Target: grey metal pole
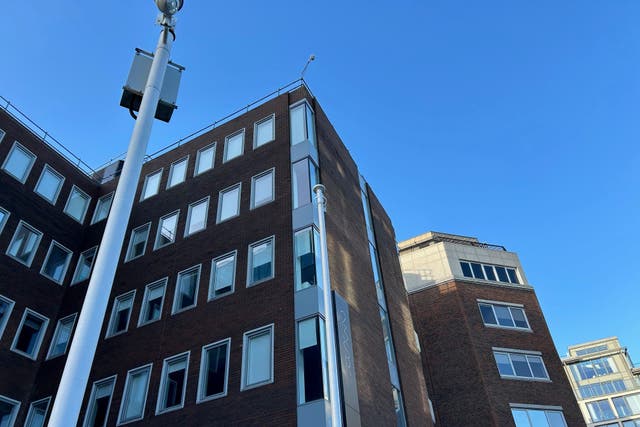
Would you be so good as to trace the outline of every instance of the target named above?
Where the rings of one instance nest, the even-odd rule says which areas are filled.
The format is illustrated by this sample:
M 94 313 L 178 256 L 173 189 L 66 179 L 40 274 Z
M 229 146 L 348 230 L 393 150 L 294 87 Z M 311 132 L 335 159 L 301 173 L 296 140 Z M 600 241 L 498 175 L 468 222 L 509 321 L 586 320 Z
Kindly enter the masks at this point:
M 68 427 L 77 425 L 80 411 L 102 326 L 123 243 L 148 142 L 150 135 L 174 36 L 171 32 L 171 27 L 164 25 L 161 32 L 145 88 L 139 112 L 130 141 L 126 157 L 104 233 L 96 259 L 94 268 L 66 362 L 49 421 L 48 427 Z
M 334 316 L 333 301 L 331 295 L 331 287 L 329 275 L 328 258 L 328 252 L 326 238 L 325 218 L 326 202 L 326 198 L 324 194 L 325 189 L 324 185 L 318 184 L 313 187 L 313 191 L 316 195 L 319 223 L 320 248 L 321 254 L 323 295 L 325 310 L 325 329 L 327 348 L 328 372 L 330 395 L 330 401 L 332 424 L 333 427 L 342 427 L 342 420 L 337 357 L 337 341 L 335 335 Z

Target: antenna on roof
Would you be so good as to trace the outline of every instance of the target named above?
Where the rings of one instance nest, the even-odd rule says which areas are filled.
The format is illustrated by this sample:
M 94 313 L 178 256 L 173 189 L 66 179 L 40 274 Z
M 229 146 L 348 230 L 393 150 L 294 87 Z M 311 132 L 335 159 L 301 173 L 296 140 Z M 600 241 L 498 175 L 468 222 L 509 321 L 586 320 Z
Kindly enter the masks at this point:
M 303 78 L 306 71 L 310 63 L 315 60 L 315 55 L 313 54 L 311 54 L 308 59 L 304 67 L 301 72 L 300 78 Z

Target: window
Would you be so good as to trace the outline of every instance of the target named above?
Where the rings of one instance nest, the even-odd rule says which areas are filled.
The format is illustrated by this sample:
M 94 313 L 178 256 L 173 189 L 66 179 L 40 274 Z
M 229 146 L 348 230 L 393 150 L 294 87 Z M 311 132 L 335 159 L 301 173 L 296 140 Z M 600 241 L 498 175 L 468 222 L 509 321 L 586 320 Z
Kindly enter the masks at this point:
M 516 427 L 567 427 L 567 425 L 561 410 L 541 409 L 519 408 L 512 408 L 512 414 Z
M 321 260 L 319 246 L 319 233 L 313 226 L 299 231 L 294 234 L 294 273 L 296 290 L 300 290 L 317 285 L 322 285 L 321 270 Z
M 230 353 L 230 338 L 204 346 L 202 352 L 200 371 L 198 387 L 198 396 L 197 401 L 198 403 L 227 395 L 229 351 Z
M 578 350 L 575 352 L 576 356 L 582 356 L 599 352 L 608 350 L 608 346 L 605 344 L 602 345 L 594 346 L 595 347 L 590 347 Z
M 196 163 L 194 172 L 194 176 L 199 175 L 213 168 L 214 167 L 216 147 L 216 143 L 211 144 L 211 145 L 204 147 L 197 152 Z
M 88 406 L 83 425 L 83 427 L 104 427 L 106 426 L 111 400 L 116 379 L 116 375 L 96 382 L 94 382 L 91 393 Z
M 0 207 L 0 233 L 2 232 L 5 225 L 9 217 L 10 213 L 6 210 Z
M 107 218 L 113 201 L 114 196 L 114 192 L 112 192 L 99 198 L 95 208 L 91 224 L 94 224 Z
M 71 339 L 72 331 L 77 317 L 77 313 L 74 313 L 59 320 L 56 327 L 51 343 L 47 357 L 49 359 L 65 354 L 69 343 Z
M 251 285 L 270 279 L 274 277 L 273 259 L 274 259 L 274 238 L 273 236 L 263 240 L 249 245 L 248 264 L 247 285 Z
M 603 376 L 618 372 L 618 370 L 614 360 L 610 356 L 601 358 L 585 361 L 572 365 L 571 370 L 576 381 L 586 380 L 591 378 Z
M 12 344 L 11 350 L 12 350 L 36 361 L 38 355 L 39 349 L 45 334 L 49 319 L 38 313 L 29 309 L 25 309 L 21 322 Z
M 72 252 L 54 240 L 52 241 L 48 251 L 40 273 L 46 277 L 59 284 L 63 283 L 65 275 L 71 259 Z
M 116 297 L 113 304 L 111 316 L 107 332 L 106 337 L 110 337 L 127 331 L 131 314 L 136 291 L 134 290 Z
M 605 421 L 614 419 L 616 416 L 614 412 L 608 399 L 601 400 L 590 402 L 586 404 L 589 413 L 591 417 L 593 422 Z
M 167 279 L 165 278 L 152 283 L 146 286 L 139 318 L 138 327 L 158 320 L 161 318 L 165 294 L 166 292 Z
M 156 171 L 147 175 L 145 178 L 140 201 L 145 200 L 157 194 L 159 190 L 163 169 L 160 169 Z
M 394 407 L 396 415 L 397 423 L 398 426 L 405 427 L 407 426 L 404 410 L 404 405 L 402 397 L 402 394 L 400 390 L 394 386 L 392 386 L 392 394 L 394 402 Z
M 523 308 L 519 305 L 514 305 L 501 303 L 483 302 L 479 302 L 479 307 L 484 324 L 490 326 L 498 326 L 508 328 L 514 328 L 530 330 L 530 327 Z
M 243 337 L 243 349 L 241 390 L 256 387 L 273 382 L 273 324 L 265 327 L 246 332 Z
M 11 313 L 15 304 L 13 300 L 0 295 L 0 339 L 2 336 L 5 328 Z
M 78 261 L 71 284 L 75 284 L 85 280 L 89 279 L 97 251 L 98 247 L 96 246 L 85 251 L 80 254 Z
M 151 363 L 128 371 L 119 413 L 118 420 L 118 425 L 134 421 L 141 420 L 144 416 L 144 412 L 148 390 L 149 381 L 152 367 Z
M 624 380 L 618 379 L 616 380 L 604 381 L 591 384 L 582 385 L 577 388 L 582 399 L 586 399 L 603 395 L 608 394 L 613 394 L 618 392 L 627 391 L 627 386 Z
M 14 234 L 11 242 L 7 250 L 7 255 L 8 255 L 29 268 L 36 253 L 37 248 L 42 237 L 42 233 L 29 225 L 21 220 Z
M 623 421 L 622 426 L 625 427 L 640 427 L 640 418 L 636 418 L 636 419 L 629 420 L 627 421 Z
M 219 223 L 239 215 L 240 205 L 241 183 L 238 183 L 219 192 L 218 207 L 218 212 L 217 223 Z
M 16 420 L 20 405 L 20 402 L 17 401 L 4 396 L 0 395 L 0 426 L 5 427 L 13 427 Z
M 251 209 L 258 207 L 273 201 L 274 199 L 274 175 L 275 169 L 270 169 L 270 170 L 262 173 L 256 176 L 252 177 L 251 198 Z
M 274 124 L 275 116 L 273 114 L 255 123 L 254 128 L 254 144 L 253 142 L 254 149 L 274 140 L 275 138 L 275 131 Z
M 55 205 L 58 196 L 65 178 L 48 165 L 45 165 L 34 190 L 38 194 L 51 203 Z
M 318 170 L 316 165 L 308 158 L 297 162 L 292 165 L 292 187 L 293 207 L 294 209 L 312 203 L 312 189 L 318 182 Z
M 198 265 L 178 273 L 175 292 L 172 314 L 197 306 L 197 296 L 199 284 L 201 265 Z
M 242 155 L 244 148 L 244 137 L 245 133 L 243 129 L 225 138 L 225 145 L 224 150 L 223 163 L 233 159 Z
M 618 417 L 625 417 L 640 414 L 640 394 L 634 394 L 618 397 L 613 398 L 612 401 L 617 411 Z
M 23 146 L 16 141 L 10 150 L 1 168 L 20 182 L 24 184 L 37 157 Z
M 91 199 L 88 195 L 77 187 L 73 186 L 66 204 L 64 211 L 65 213 L 77 221 L 82 224 L 84 220 L 85 215 L 89 206 Z
M 237 251 L 233 251 L 212 260 L 212 264 L 210 280 L 209 295 L 209 300 L 223 296 L 234 292 Z
M 520 352 L 510 352 L 496 351 L 494 348 L 494 355 L 500 376 L 504 378 L 532 379 L 545 380 L 550 380 L 541 357 L 539 355 Z
M 298 322 L 298 343 L 297 366 L 298 390 L 298 403 L 301 404 L 324 398 L 329 399 L 327 372 L 327 362 L 324 326 L 324 320 L 317 317 L 313 317 L 308 319 Z
M 185 237 L 189 236 L 206 228 L 209 202 L 209 196 L 199 201 L 193 203 L 189 205 L 185 230 Z
M 164 361 L 156 411 L 157 414 L 184 407 L 184 400 L 187 381 L 187 376 L 189 357 L 190 352 L 186 352 L 166 359 Z
M 179 211 L 173 212 L 160 218 L 155 242 L 154 249 L 158 249 L 165 246 L 175 242 L 179 215 Z
M 185 181 L 189 157 L 187 156 L 171 164 L 168 181 L 167 182 L 167 189 L 177 185 Z
M 290 130 L 291 144 L 292 146 L 307 140 L 315 147 L 315 140 L 314 114 L 311 108 L 307 102 L 304 101 L 296 105 L 290 107 Z
M 484 280 L 496 281 L 515 284 L 520 284 L 516 272 L 515 268 L 499 266 L 497 265 L 481 264 L 476 262 L 464 261 L 460 261 L 462 272 L 465 277 L 474 278 Z
M 3 142 L 1 141 L 5 138 L 4 137 L 6 134 L 4 130 L 0 129 L 0 142 Z
M 148 238 L 151 223 L 146 224 L 132 230 L 128 248 L 127 253 L 125 258 L 125 262 L 140 257 L 144 255 Z
M 48 397 L 31 403 L 26 420 L 24 426 L 27 427 L 43 427 L 50 402 L 51 398 L 52 397 Z M 1 421 L 0 420 L 0 425 L 4 426 Z

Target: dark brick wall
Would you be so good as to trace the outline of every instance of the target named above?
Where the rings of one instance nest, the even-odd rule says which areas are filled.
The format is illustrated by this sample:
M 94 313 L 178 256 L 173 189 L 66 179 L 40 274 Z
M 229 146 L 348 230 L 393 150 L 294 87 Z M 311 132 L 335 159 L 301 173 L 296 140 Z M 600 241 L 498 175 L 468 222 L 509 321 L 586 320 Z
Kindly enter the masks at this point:
M 569 426 L 585 426 L 552 340 L 535 294 L 532 290 L 452 281 L 413 293 L 409 297 L 414 320 L 423 347 L 423 365 L 430 375 L 433 387 L 430 391 L 440 424 L 447 426 L 514 426 L 509 403 L 517 403 L 562 406 L 565 418 Z M 500 378 L 491 347 L 499 347 L 525 350 L 540 351 L 552 382 L 509 380 Z M 477 299 L 523 304 L 532 332 L 485 327 L 477 305 Z

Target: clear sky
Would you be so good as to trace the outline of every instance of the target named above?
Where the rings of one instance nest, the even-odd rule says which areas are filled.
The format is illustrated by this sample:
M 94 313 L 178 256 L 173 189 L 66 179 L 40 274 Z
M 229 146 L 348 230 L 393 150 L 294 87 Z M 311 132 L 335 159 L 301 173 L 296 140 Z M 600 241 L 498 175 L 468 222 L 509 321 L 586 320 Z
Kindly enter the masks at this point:
M 297 78 L 310 53 L 318 57 L 305 74 L 308 83 L 393 220 L 399 241 L 430 230 L 474 236 L 518 252 L 530 282 L 535 286 L 560 355 L 570 344 L 616 335 L 640 363 L 640 263 L 636 257 L 640 235 L 640 148 L 640 2 L 633 0 L 462 1 L 458 0 L 275 2 L 187 0 L 179 19 L 172 59 L 187 68 L 182 80 L 177 111 L 169 125 L 156 121 L 149 152 L 166 145 Z M 156 10 L 152 0 L 116 0 L 110 1 L 4 1 L 0 31 L 0 92 L 93 167 L 125 152 L 134 121 L 118 104 L 135 47 L 153 50 L 160 29 L 154 25 Z

